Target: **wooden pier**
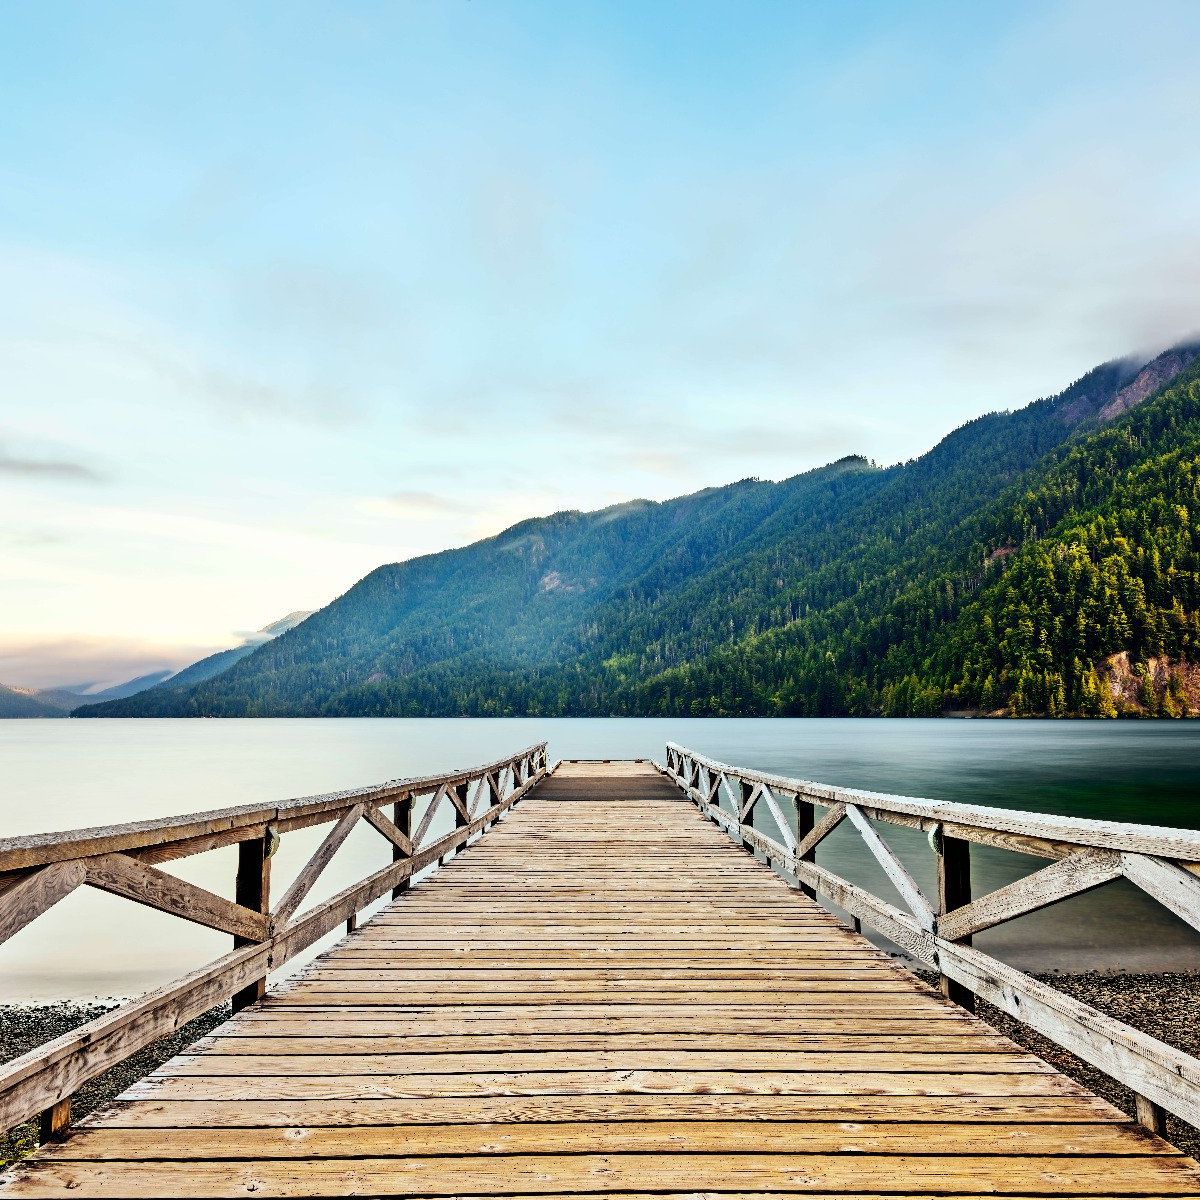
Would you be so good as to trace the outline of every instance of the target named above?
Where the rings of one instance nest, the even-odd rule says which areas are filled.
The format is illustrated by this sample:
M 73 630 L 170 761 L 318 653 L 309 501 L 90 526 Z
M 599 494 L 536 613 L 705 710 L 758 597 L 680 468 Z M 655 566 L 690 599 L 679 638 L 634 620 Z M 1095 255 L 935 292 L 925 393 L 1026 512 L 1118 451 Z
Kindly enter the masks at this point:
M 797 823 L 778 810 L 782 781 L 760 784 L 672 747 L 666 774 L 647 762 L 565 763 L 547 775 L 544 755 L 515 759 L 507 787 L 492 764 L 483 800 L 456 777 L 436 787 L 458 812 L 455 847 L 499 823 L 433 875 L 395 898 L 289 983 L 265 995 L 105 1109 L 63 1129 L 13 1172 L 2 1195 L 84 1197 L 730 1195 L 885 1196 L 1198 1196 L 1200 1168 L 1165 1141 L 997 1033 L 970 1012 L 911 974 L 803 892 L 834 886 L 807 871 L 823 826 L 845 801 L 828 795 L 826 817 Z M 369 894 L 407 882 L 422 838 L 396 820 L 380 831 L 409 856 L 352 898 L 323 905 L 325 928 Z M 774 841 L 742 821 L 757 802 L 773 805 L 787 831 Z M 282 946 L 297 903 L 288 893 L 258 938 Z M 45 1081 L 8 1108 L 10 1122 L 62 1092 Z M 802 868 L 791 883 L 745 854 L 745 846 Z M 12 1097 L 39 1075 L 30 1056 L 1 1084 Z M 722 787 L 747 805 L 731 824 L 718 799 Z M 57 1047 L 58 1077 L 87 1047 Z M 325 815 L 354 811 L 370 820 L 371 803 L 353 798 Z M 225 995 L 245 986 L 244 973 L 223 981 Z

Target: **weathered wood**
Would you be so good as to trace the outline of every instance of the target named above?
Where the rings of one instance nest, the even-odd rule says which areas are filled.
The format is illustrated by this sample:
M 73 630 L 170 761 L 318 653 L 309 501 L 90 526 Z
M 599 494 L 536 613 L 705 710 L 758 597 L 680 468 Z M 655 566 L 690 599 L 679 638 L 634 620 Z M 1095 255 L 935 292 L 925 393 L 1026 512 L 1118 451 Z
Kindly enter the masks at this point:
M 277 836 L 265 829 L 263 836 L 240 843 L 238 867 L 235 884 L 235 901 L 244 907 L 262 913 L 265 919 L 269 916 L 271 867 Z M 262 999 L 266 992 L 267 977 L 265 972 L 260 978 L 234 994 L 232 998 L 232 1008 L 235 1013 Z M 235 936 L 234 942 L 235 948 L 248 944 L 255 939 Z
M 431 826 L 442 801 L 448 795 L 448 787 L 444 785 L 437 788 L 428 802 L 426 809 L 416 830 L 412 835 L 411 842 L 415 850 L 421 846 Z
M 380 810 L 371 808 L 365 810 L 364 815 L 366 821 L 391 842 L 394 848 L 400 851 L 399 857 L 406 857 L 412 854 L 412 843 L 407 834 L 402 830 Z
M 66 1136 L 71 1123 L 72 1100 L 68 1097 L 50 1106 L 39 1115 L 39 1141 L 44 1144 L 61 1140 Z
M 917 960 L 930 965 L 936 964 L 935 942 L 932 934 L 918 925 L 914 918 L 873 895 L 864 889 L 845 880 L 817 864 L 797 862 L 794 869 L 799 878 L 813 887 L 816 892 L 886 936 Z
M 970 843 L 962 839 L 947 836 L 939 829 L 937 833 L 937 856 L 939 905 L 938 934 L 970 945 L 971 934 L 963 934 L 957 938 L 945 933 L 942 927 L 945 914 L 967 907 L 972 901 L 971 878 Z M 939 988 L 948 999 L 970 1011 L 975 1012 L 975 995 L 946 975 L 939 973 Z
M 105 855 L 88 863 L 89 881 L 95 868 L 100 887 L 253 941 L 212 963 L 120 1007 L 0 1067 L 0 1125 L 7 1129 L 69 1098 L 80 1085 L 239 992 L 248 991 L 273 968 L 285 962 L 446 851 L 460 845 L 496 813 L 495 808 L 465 828 L 448 835 L 414 858 L 404 858 L 294 920 L 283 934 L 267 939 L 267 922 L 263 915 L 121 855 Z M 510 808 L 541 781 L 544 772 L 538 771 L 521 790 L 511 794 L 497 808 Z
M 364 804 L 358 803 L 344 813 L 323 840 L 316 851 L 271 912 L 271 916 L 278 928 L 287 924 L 341 846 L 364 814 Z
M 270 805 L 246 805 L 200 813 L 60 832 L 13 837 L 0 840 L 0 874 L 65 861 L 115 852 L 135 851 L 152 847 L 161 852 L 174 845 L 196 840 L 197 846 L 188 853 L 199 853 L 214 846 L 205 839 L 232 832 L 231 842 L 256 836 L 255 828 L 272 824 L 283 830 L 299 827 L 295 822 L 330 823 L 357 803 L 378 805 L 398 800 L 407 794 L 468 781 L 517 759 L 533 755 L 543 766 L 546 760 L 544 742 L 489 765 L 439 775 L 397 780 L 368 787 L 293 799 Z
M 1200 1060 L 1135 1029 L 973 948 L 937 940 L 938 959 L 942 972 L 1087 1062 L 1113 1076 L 1141 1096 L 1192 1124 L 1200 1124 Z
M 955 836 L 968 836 L 967 830 L 998 831 L 1029 840 L 1027 845 L 1041 841 L 1075 847 L 1091 846 L 1157 856 L 1200 869 L 1200 832 L 1190 830 L 1098 820 L 914 798 L 824 785 L 736 767 L 679 748 L 684 762 L 708 766 L 749 782 L 794 792 L 820 804 L 843 802 L 867 811 L 928 819 L 933 824 L 957 825 Z
M 1166 1112 L 1160 1105 L 1139 1094 L 1135 1094 L 1135 1112 L 1138 1122 L 1151 1133 L 1160 1137 L 1165 1136 L 1166 1130 Z
M 774 820 L 787 853 L 794 854 L 797 844 L 797 839 L 791 827 L 791 823 L 784 814 L 770 788 L 764 785 L 761 792 L 761 797 L 765 802 Z
M 86 879 L 86 868 L 78 862 L 58 862 L 34 870 L 24 878 L 18 880 L 0 895 L 0 943 L 6 941 L 43 913 L 82 885 Z
M 260 942 L 267 936 L 268 922 L 263 914 L 237 904 L 201 887 L 120 854 L 107 854 L 85 861 L 86 881 L 89 885 L 155 909 L 210 928 Z
M 1125 877 L 1194 928 L 1200 930 L 1200 880 L 1174 864 L 1148 855 L 1126 853 L 1121 856 L 1121 870 Z
M 225 1000 L 269 969 L 270 955 L 267 945 L 253 945 L 234 951 L 171 984 L 125 1004 L 0 1067 L 0 1126 L 10 1128 L 69 1097 L 80 1085 Z
M 394 863 L 412 855 L 412 824 L 414 799 L 410 795 L 396 802 L 393 811 L 393 824 L 398 833 L 408 843 L 407 850 L 399 843 L 393 842 L 392 858 Z M 406 876 L 393 887 L 392 900 L 397 899 L 412 886 L 411 876 Z
M 494 781 L 504 798 L 452 832 L 345 889 L 261 945 L 234 951 L 244 972 L 285 961 L 428 864 L 464 845 L 479 829 L 544 785 L 494 836 L 321 957 L 302 977 L 130 1089 L 115 1106 L 17 1171 L 8 1195 L 204 1195 L 609 1196 L 649 1200 L 652 1194 L 871 1197 L 1181 1196 L 1200 1193 L 1196 1166 L 1079 1086 L 953 1006 L 827 913 L 742 857 L 652 769 L 582 764 L 560 768 L 546 785 L 505 774 Z M 799 855 L 807 829 L 787 845 L 747 827 L 717 805 L 720 773 L 678 759 L 680 784 L 699 809 L 789 873 L 983 994 L 999 989 L 1045 1029 L 1054 989 L 1030 990 L 1023 974 L 920 926 L 919 920 Z M 1092 1062 L 1107 1053 L 1152 1104 L 1172 1089 L 1162 1076 L 1172 1070 L 1180 1092 L 1195 1094 L 1200 1064 L 1085 1007 L 1057 1013 L 1092 1038 Z M 971 904 L 968 886 L 938 886 L 941 913 Z M 28 1100 L 50 1086 L 39 1066 L 23 1082 Z
M 466 794 L 467 788 L 465 784 L 460 784 L 448 789 L 447 794 L 455 810 L 455 823 L 458 829 L 472 821 L 472 814 L 466 802 Z
M 824 815 L 801 839 L 797 847 L 797 857 L 810 861 L 816 861 L 812 858 L 818 845 L 842 822 L 846 815 L 846 804 L 836 803 L 829 807 Z M 810 811 L 813 805 L 805 805 Z
M 945 992 L 967 1000 L 967 993 L 976 992 L 1087 1061 L 1113 1074 L 1145 1100 L 1193 1123 L 1200 1110 L 1200 1061 L 1108 1018 L 966 944 L 971 933 L 1057 901 L 1125 873 L 1186 919 L 1200 918 L 1200 887 L 1193 872 L 1200 835 L 1191 832 L 1061 818 L 867 793 L 790 780 L 699 759 L 710 769 L 720 769 L 738 781 L 738 787 L 776 787 L 832 805 L 843 804 L 875 853 L 894 882 L 914 911 L 914 919 L 814 864 L 795 862 L 796 875 L 824 896 L 897 943 L 913 957 L 939 968 Z M 1052 866 L 985 897 L 970 899 L 968 860 L 958 865 L 960 895 L 946 894 L 945 848 L 969 839 L 1044 854 L 1056 860 Z M 939 880 L 944 913 L 929 930 L 916 885 L 893 854 L 881 854 L 868 833 L 867 815 L 929 829 L 943 840 Z M 1166 845 L 1184 857 L 1179 863 L 1123 848 Z M 695 758 L 688 752 L 676 747 L 677 781 L 687 775 Z
M 853 805 L 846 805 L 846 816 L 859 832 L 864 842 L 923 929 L 933 930 L 935 915 L 933 910 L 910 873 L 895 853 L 880 837 L 868 819 Z
M 1084 893 L 1111 881 L 1122 874 L 1122 856 L 1113 851 L 1083 850 L 943 915 L 938 922 L 939 935 L 951 941 L 960 941 L 967 936 L 1050 906 L 1070 897 Z

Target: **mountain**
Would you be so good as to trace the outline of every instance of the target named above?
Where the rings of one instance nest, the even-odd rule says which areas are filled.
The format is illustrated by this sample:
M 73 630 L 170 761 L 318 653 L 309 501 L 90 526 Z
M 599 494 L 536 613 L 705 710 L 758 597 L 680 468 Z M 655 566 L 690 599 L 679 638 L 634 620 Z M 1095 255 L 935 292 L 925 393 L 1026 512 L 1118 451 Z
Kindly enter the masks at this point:
M 751 479 L 660 503 L 638 500 L 593 513 L 567 512 L 528 521 L 474 545 L 379 568 L 325 608 L 210 678 L 168 684 L 125 700 L 80 709 L 80 715 L 291 715 L 922 714 L 954 710 L 1028 712 L 1186 711 L 1197 608 L 1193 477 L 1198 344 L 1188 342 L 1149 359 L 1120 359 L 1101 365 L 1055 396 L 967 423 L 920 458 L 884 469 L 856 456 L 778 483 Z
M 59 690 L 62 697 L 70 699 L 69 708 L 77 706 L 81 700 L 96 703 L 128 697 L 152 688 L 172 676 L 172 671 L 168 669 L 148 673 L 125 682 L 93 693 L 87 693 L 74 690 Z
M 296 610 L 245 637 L 241 645 L 209 655 L 175 673 L 165 671 L 158 673 L 152 682 L 136 690 L 141 694 L 154 691 L 154 695 L 145 695 L 142 702 L 148 710 L 132 715 L 169 715 L 166 711 L 171 702 L 163 692 L 189 689 L 205 680 L 214 678 L 251 654 L 266 642 L 287 632 L 312 615 L 312 611 Z M 90 716 L 90 709 L 109 700 L 120 700 L 133 693 L 125 691 L 125 696 L 77 696 L 70 707 L 78 710 L 71 715 Z M 81 707 L 79 700 L 87 701 Z
M 69 708 L 49 702 L 43 698 L 36 689 L 23 689 L 0 684 L 0 719 L 13 719 L 67 717 Z
M 297 610 L 246 637 L 241 645 L 208 656 L 179 671 L 162 682 L 161 687 L 171 690 L 185 689 L 221 674 L 250 654 L 264 643 L 293 628 L 312 614 L 308 611 Z
M 0 685 L 0 719 L 38 717 L 65 717 L 82 702 L 96 703 L 124 698 L 152 687 L 172 674 L 168 669 L 146 675 L 94 693 L 88 693 L 78 688 L 50 688 L 42 689 Z

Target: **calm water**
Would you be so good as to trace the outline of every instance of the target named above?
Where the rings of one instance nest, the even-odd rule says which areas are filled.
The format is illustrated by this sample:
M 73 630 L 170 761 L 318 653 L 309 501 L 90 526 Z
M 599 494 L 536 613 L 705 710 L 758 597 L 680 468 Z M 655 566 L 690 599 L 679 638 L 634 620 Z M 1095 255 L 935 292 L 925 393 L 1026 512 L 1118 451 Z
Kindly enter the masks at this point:
M 472 765 L 545 738 L 553 758 L 568 757 L 663 757 L 668 738 L 727 762 L 848 786 L 996 806 L 1200 828 L 1200 723 L 1154 723 L 784 720 L 433 720 L 111 721 L 0 721 L 0 835 L 56 830 L 278 799 Z M 229 938 L 84 888 L 0 948 L 0 1000 L 130 995 L 176 976 L 228 949 Z M 1130 887 L 1118 883 L 978 938 L 981 947 L 1028 968 L 1200 968 L 1200 937 Z M 311 897 L 313 903 L 389 859 L 388 847 L 374 831 L 361 828 L 352 836 Z M 822 847 L 819 861 L 888 898 L 895 896 L 850 829 L 842 827 Z M 230 849 L 169 865 L 172 872 L 230 895 L 237 852 Z M 1015 855 L 975 848 L 974 875 L 977 892 L 1001 885 L 1038 864 Z M 933 886 L 933 858 L 922 836 L 894 826 L 882 829 L 924 886 Z M 278 895 L 323 833 L 311 830 L 286 835 L 274 867 Z

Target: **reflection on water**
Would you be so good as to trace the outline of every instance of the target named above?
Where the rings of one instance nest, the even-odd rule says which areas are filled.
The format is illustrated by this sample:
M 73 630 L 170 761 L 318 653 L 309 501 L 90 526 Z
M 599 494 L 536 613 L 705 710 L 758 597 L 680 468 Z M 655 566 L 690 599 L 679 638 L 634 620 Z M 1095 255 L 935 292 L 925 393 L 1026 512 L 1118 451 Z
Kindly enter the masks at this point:
M 0 834 L 9 835 L 117 822 L 276 799 L 472 765 L 546 738 L 552 760 L 561 757 L 653 757 L 660 761 L 669 738 L 720 760 L 820 781 L 945 800 L 1195 828 L 1200 826 L 1200 724 L 837 720 L 622 720 L 0 721 Z M 229 938 L 86 889 L 76 893 L 0 949 L 0 999 L 134 994 L 227 950 Z M 1043 969 L 1200 967 L 1200 937 L 1127 885 L 1115 884 L 983 935 L 976 943 L 1021 965 Z M 314 903 L 390 859 L 388 844 L 370 829 L 360 828 L 351 836 L 307 903 Z M 889 898 L 895 895 L 851 829 L 841 828 L 821 847 L 820 862 Z M 229 849 L 167 865 L 167 869 L 229 896 L 237 852 Z M 991 890 L 1039 863 L 978 846 L 974 851 L 975 890 Z M 923 887 L 933 887 L 933 859 L 923 834 L 886 825 L 882 833 L 904 858 Z M 320 828 L 286 835 L 273 869 L 278 896 L 325 832 Z

